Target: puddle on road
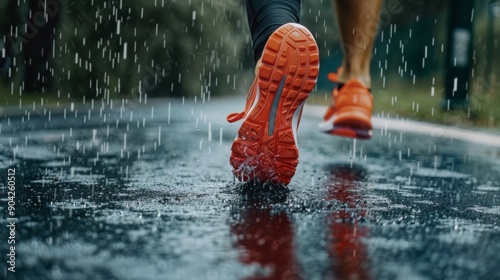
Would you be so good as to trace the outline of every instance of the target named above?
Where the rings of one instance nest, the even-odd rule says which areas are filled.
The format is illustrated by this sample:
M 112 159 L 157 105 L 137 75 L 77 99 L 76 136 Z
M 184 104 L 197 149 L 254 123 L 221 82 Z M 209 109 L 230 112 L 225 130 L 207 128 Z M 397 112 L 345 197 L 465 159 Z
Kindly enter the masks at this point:
M 44 121 L 33 119 L 33 126 L 12 118 L 9 125 L 3 120 L 0 138 L 0 167 L 14 166 L 17 171 L 18 235 L 19 277 L 26 280 L 44 275 L 46 279 L 245 279 L 271 279 L 282 276 L 309 279 L 339 278 L 378 279 L 402 278 L 407 279 L 463 278 L 472 275 L 482 278 L 500 277 L 497 269 L 500 232 L 500 179 L 483 154 L 479 157 L 467 153 L 467 145 L 458 143 L 450 148 L 446 141 L 434 141 L 438 152 L 426 147 L 414 148 L 410 155 L 400 156 L 416 141 L 387 144 L 388 139 L 378 135 L 372 142 L 358 143 L 357 151 L 362 154 L 349 158 L 352 140 L 333 139 L 315 132 L 315 120 L 305 118 L 302 122 L 305 129 L 299 133 L 301 164 L 287 194 L 279 199 L 256 199 L 239 191 L 231 175 L 227 161 L 234 127 L 221 123 L 217 106 L 198 107 L 187 104 L 173 107 L 188 112 L 184 115 L 173 112 L 169 125 L 151 120 L 143 126 L 142 119 L 151 113 L 149 109 L 117 121 L 109 116 L 106 122 L 89 122 L 82 127 L 71 126 L 78 121 L 62 121 L 53 113 L 50 127 L 42 131 Z M 191 106 L 193 110 L 185 110 L 180 106 Z M 3 207 L 1 220 L 6 218 Z

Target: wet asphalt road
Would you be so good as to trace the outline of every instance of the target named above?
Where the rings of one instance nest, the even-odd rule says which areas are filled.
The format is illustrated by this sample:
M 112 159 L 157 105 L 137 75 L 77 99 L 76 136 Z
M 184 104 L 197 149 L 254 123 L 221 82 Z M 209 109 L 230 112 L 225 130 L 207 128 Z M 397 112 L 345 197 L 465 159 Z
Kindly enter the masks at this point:
M 145 105 L 114 103 L 113 107 L 89 104 L 64 111 L 39 108 L 23 110 L 16 116 L 2 118 L 0 130 L 0 167 L 2 180 L 0 217 L 3 224 L 7 224 L 7 167 L 16 168 L 16 273 L 7 272 L 8 230 L 2 225 L 0 244 L 2 259 L 0 278 L 15 279 L 500 279 L 500 174 L 500 151 L 496 148 L 474 145 L 441 137 L 422 136 L 394 131 L 376 130 L 374 139 L 367 142 L 333 137 L 316 132 L 318 119 L 304 116 L 298 136 L 302 160 L 288 192 L 247 194 L 242 192 L 232 177 L 228 160 L 230 146 L 239 126 L 225 123 L 225 115 L 243 108 L 242 99 L 223 99 L 204 103 L 178 100 L 151 100 Z

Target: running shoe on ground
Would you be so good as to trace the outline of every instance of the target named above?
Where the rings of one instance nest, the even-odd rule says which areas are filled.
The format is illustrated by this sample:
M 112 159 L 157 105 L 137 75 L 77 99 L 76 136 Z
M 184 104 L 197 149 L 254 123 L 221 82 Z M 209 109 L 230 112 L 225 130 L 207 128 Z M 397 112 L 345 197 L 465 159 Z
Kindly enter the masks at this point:
M 344 84 L 340 89 L 334 87 L 333 94 L 333 102 L 328 108 L 323 119 L 319 126 L 321 131 L 333 135 L 362 139 L 370 139 L 372 136 L 372 124 L 371 120 L 373 105 L 373 97 L 369 89 L 356 79 L 351 79 Z M 329 73 L 328 78 L 333 82 L 338 83 L 338 73 Z
M 264 183 L 287 185 L 291 180 L 295 173 L 298 162 L 299 152 L 297 146 L 296 134 L 304 102 L 315 86 L 319 70 L 319 58 L 318 47 L 312 35 L 304 26 L 293 23 L 289 23 L 282 26 L 271 35 L 267 42 L 262 55 L 260 66 L 257 70 L 257 74 L 248 94 L 246 107 L 244 112 L 230 114 L 227 118 L 228 122 L 233 122 L 244 119 L 231 148 L 230 163 L 233 167 L 233 172 L 240 181 L 256 181 Z

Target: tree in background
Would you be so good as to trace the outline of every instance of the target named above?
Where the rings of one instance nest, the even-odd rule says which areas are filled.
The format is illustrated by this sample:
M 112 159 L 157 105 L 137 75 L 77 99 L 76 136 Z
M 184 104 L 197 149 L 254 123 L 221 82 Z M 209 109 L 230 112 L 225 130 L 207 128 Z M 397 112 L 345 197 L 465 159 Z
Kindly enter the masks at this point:
M 11 0 L 4 4 L 2 13 L 4 14 L 3 20 L 0 24 L 3 36 L 2 45 L 2 56 L 0 61 L 2 77 L 5 83 L 12 82 L 16 78 L 16 74 L 20 74 L 20 85 L 21 91 L 28 92 L 46 92 L 50 86 L 53 78 L 53 71 L 51 60 L 53 53 L 53 43 L 60 12 L 59 11 L 61 4 L 58 0 L 38 1 L 21 1 Z
M 23 17 L 23 29 L 21 39 L 24 47 L 23 51 L 24 63 L 24 78 L 23 76 L 24 90 L 27 92 L 46 92 L 52 84 L 53 76 L 52 59 L 55 54 L 53 48 L 54 36 L 57 34 L 56 29 L 59 20 L 62 1 L 51 0 L 53 1 L 29 1 L 28 19 Z
M 238 90 L 243 81 L 240 77 L 243 68 L 246 33 L 241 31 L 246 29 L 241 20 L 245 11 L 239 1 L 182 1 L 162 0 L 137 2 L 132 0 L 114 1 L 84 1 L 70 0 L 65 7 L 62 21 L 63 25 L 56 49 L 59 66 L 56 73 L 63 95 L 70 94 L 74 96 L 102 97 L 107 98 L 119 94 L 128 94 L 156 96 L 188 96 L 197 95 L 201 98 L 208 98 L 210 94 L 225 94 Z
M 10 0 L 0 4 L 1 14 L 6 15 L 0 18 L 0 29 L 4 35 L 0 48 L 6 54 L 0 61 L 2 75 L 4 79 L 4 92 L 12 88 L 20 93 L 28 91 L 46 91 L 54 81 L 53 91 L 58 92 L 58 96 L 76 98 L 111 98 L 130 94 L 156 96 L 197 96 L 208 99 L 211 94 L 222 94 L 240 90 L 240 84 L 246 83 L 245 64 L 249 64 L 249 39 L 244 18 L 245 10 L 241 2 L 236 0 L 213 1 L 199 0 L 188 1 L 172 0 L 136 1 L 130 0 L 78 1 L 46 0 L 40 1 Z M 52 55 L 54 66 L 50 67 Z
M 13 40 L 8 39 L 10 38 L 14 38 L 17 31 L 19 19 L 18 15 L 19 11 L 16 0 L 9 0 L 2 3 L 1 6 L 3 16 L 0 17 L 0 31 L 2 36 L 2 40 L 0 42 L 0 46 L 3 51 L 0 57 L 0 75 L 3 83 L 7 84 L 10 80 L 15 70 L 13 65 L 15 56 L 18 52 L 16 48 L 18 47 Z

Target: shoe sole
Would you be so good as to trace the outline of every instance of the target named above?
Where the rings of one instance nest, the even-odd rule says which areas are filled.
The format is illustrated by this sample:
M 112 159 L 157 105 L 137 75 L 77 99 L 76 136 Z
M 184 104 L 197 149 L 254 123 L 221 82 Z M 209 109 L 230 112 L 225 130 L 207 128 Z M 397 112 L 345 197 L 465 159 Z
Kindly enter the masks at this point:
M 257 103 L 251 109 L 241 126 L 231 148 L 230 162 L 234 169 L 233 172 L 238 179 L 242 181 L 256 180 L 262 182 L 287 185 L 295 173 L 298 162 L 299 153 L 296 142 L 296 122 L 300 116 L 303 104 L 315 86 L 319 70 L 319 56 L 318 47 L 311 33 L 304 26 L 297 24 L 286 24 L 275 31 L 269 38 L 262 55 L 262 63 L 258 71 L 259 85 Z
M 335 125 L 331 130 L 326 133 L 328 133 L 332 135 L 350 138 L 352 138 L 364 140 L 368 140 L 372 138 L 373 132 L 372 130 L 361 129 L 351 125 Z
M 350 106 L 346 108 L 342 108 L 338 113 L 328 120 L 320 123 L 320 130 L 326 133 L 337 136 L 367 140 L 372 138 L 373 133 L 370 113 L 366 113 L 367 109 L 354 106 Z
M 371 117 L 367 116 L 366 113 L 359 111 L 365 108 L 348 108 L 351 110 L 341 113 L 339 113 L 333 123 L 333 128 L 329 133 L 333 135 L 352 138 L 363 139 L 367 140 L 371 139 L 373 132 L 372 130 Z

